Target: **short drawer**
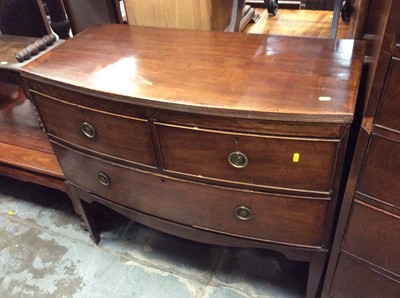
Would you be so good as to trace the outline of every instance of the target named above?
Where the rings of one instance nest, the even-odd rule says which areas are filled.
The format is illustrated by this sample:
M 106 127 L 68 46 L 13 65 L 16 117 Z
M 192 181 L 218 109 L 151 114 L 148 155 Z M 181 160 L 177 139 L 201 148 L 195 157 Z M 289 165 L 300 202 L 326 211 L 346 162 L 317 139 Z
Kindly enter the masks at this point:
M 400 282 L 394 280 L 378 273 L 374 270 L 368 267 L 368 264 L 353 260 L 349 257 L 345 257 L 342 255 L 339 259 L 336 269 L 330 292 L 332 297 L 349 298 L 375 298 L 379 297 L 390 298 L 396 298 L 400 297 Z
M 351 218 L 346 233 L 343 245 L 344 250 L 375 265 L 400 276 L 400 260 L 399 256 L 400 240 L 400 217 L 394 215 L 354 199 L 353 208 L 351 214 Z
M 34 94 L 36 104 L 44 121 L 48 133 L 75 145 L 94 151 L 114 157 L 132 162 L 150 166 L 156 166 L 155 159 L 148 122 L 145 120 L 121 116 L 87 108 L 38 94 Z
M 378 113 L 376 122 L 377 124 L 400 132 L 400 119 L 399 115 L 400 109 L 400 59 L 396 58 L 392 58 L 389 70 Z
M 168 171 L 225 181 L 278 188 L 292 189 L 321 192 L 327 192 L 331 190 L 338 149 L 340 141 L 308 138 L 287 138 L 223 132 L 176 126 L 157 123 L 156 126 L 161 149 L 163 168 Z
M 326 216 L 329 200 L 321 199 L 285 196 L 237 190 L 180 180 L 116 165 L 56 145 L 54 149 L 58 157 L 67 180 L 87 191 L 129 208 L 164 219 L 186 225 L 239 237 L 264 241 L 317 247 L 321 246 Z
M 374 198 L 400 207 L 400 142 L 389 139 L 376 135 L 372 135 L 363 167 L 362 174 L 360 175 L 358 189 L 360 192 Z

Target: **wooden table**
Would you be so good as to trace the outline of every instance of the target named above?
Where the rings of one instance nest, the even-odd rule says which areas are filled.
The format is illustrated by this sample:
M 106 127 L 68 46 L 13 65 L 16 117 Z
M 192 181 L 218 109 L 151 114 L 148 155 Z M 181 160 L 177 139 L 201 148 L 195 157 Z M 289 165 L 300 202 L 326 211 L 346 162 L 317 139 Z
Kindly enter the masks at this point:
M 96 243 L 101 240 L 92 212 L 92 203 L 101 203 L 139 222 L 162 231 L 197 241 L 229 246 L 266 248 L 279 251 L 291 259 L 310 262 L 307 297 L 316 297 L 331 244 L 333 226 L 349 129 L 352 122 L 364 52 L 363 44 L 349 40 L 336 40 L 196 31 L 115 25 L 94 26 L 23 68 L 22 74 L 29 89 L 29 96 L 34 101 L 77 204 Z
M 11 36 L 0 36 L 0 175 L 11 177 L 20 180 L 34 183 L 57 189 L 68 193 L 68 188 L 65 182 L 65 178 L 52 148 L 47 138 L 39 124 L 39 119 L 31 101 L 26 99 L 21 83 L 19 69 L 31 60 L 20 63 L 16 60 L 15 56 L 18 51 L 39 39 L 38 38 Z M 49 47 L 46 51 L 54 47 L 54 45 Z

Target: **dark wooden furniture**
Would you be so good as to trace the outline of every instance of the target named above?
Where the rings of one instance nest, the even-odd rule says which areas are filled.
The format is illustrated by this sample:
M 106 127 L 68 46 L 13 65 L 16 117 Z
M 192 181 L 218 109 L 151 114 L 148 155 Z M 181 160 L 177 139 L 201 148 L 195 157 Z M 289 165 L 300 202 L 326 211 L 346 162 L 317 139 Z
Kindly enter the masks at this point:
M 371 1 L 370 6 L 357 8 L 368 11 L 366 25 L 363 30 L 357 29 L 353 32 L 364 32 L 361 36 L 368 41 L 367 60 L 370 70 L 366 92 L 368 100 L 365 108 L 363 122 L 360 132 L 345 195 L 325 282 L 323 297 L 364 297 L 400 297 L 400 130 L 400 16 L 400 1 Z M 379 5 L 383 9 L 380 11 L 375 10 Z
M 50 26 L 61 39 L 69 39 L 69 32 L 71 27 L 69 21 L 66 17 L 64 7 L 61 0 L 0 0 L 0 32 L 4 35 L 39 37 L 52 34 Z M 50 24 L 46 13 L 47 11 L 51 19 Z
M 70 34 L 71 26 L 70 21 L 67 17 L 66 14 L 62 0 L 45 0 L 46 7 L 49 13 L 50 17 L 50 21 L 51 27 L 58 36 L 62 39 L 68 39 L 70 38 Z
M 29 97 L 34 101 L 61 166 L 94 240 L 98 242 L 100 238 L 92 212 L 92 203 L 101 203 L 139 222 L 162 231 L 197 241 L 229 246 L 266 248 L 280 251 L 291 259 L 311 262 L 306 296 L 315 298 L 331 243 L 332 228 L 349 128 L 352 122 L 364 52 L 363 44 L 349 40 L 331 40 L 170 29 L 116 25 L 104 25 L 91 28 L 23 68 L 22 72 Z
M 79 0 L 63 0 L 64 7 L 69 19 L 71 23 L 71 28 L 74 35 L 82 31 L 91 26 L 96 24 L 113 23 L 123 23 L 121 11 L 120 6 L 120 0 L 87 0 L 83 1 Z
M 50 143 L 39 124 L 37 114 L 31 102 L 27 100 L 20 84 L 21 80 L 19 73 L 19 68 L 28 62 L 19 63 L 14 56 L 21 48 L 24 48 L 38 40 L 37 38 L 13 36 L 0 36 L 0 174 L 5 176 L 54 188 L 68 193 L 68 188 L 65 179 Z M 46 51 L 54 47 L 55 45 L 48 47 Z
M 42 3 L 42 0 L 0 0 L 0 32 L 5 35 L 14 35 L 21 36 L 40 37 L 50 34 L 51 32 Z

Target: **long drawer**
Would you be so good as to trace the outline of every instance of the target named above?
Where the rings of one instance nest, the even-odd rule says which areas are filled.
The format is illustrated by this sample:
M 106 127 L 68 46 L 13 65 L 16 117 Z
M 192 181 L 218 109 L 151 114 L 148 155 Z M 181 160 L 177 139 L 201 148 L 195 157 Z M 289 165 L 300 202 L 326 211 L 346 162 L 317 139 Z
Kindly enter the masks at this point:
M 304 246 L 321 246 L 326 214 L 329 203 L 327 199 L 296 197 L 276 195 L 218 187 L 175 179 L 112 164 L 55 144 L 54 149 L 59 158 L 64 174 L 69 181 L 86 190 L 116 203 L 154 216 L 195 227 L 245 238 Z
M 331 190 L 338 149 L 341 140 L 334 139 L 290 138 L 244 134 L 193 128 L 156 123 L 157 132 L 160 145 L 164 170 L 189 175 L 252 185 L 257 185 L 270 187 L 321 192 L 327 192 Z
M 110 156 L 136 163 L 155 167 L 156 165 L 149 126 L 147 120 L 122 116 L 91 109 L 38 94 L 34 94 L 36 104 L 44 121 L 48 133 L 75 145 Z
M 350 222 L 347 230 L 343 245 L 343 249 L 351 254 L 363 259 L 371 263 L 395 274 L 400 277 L 400 260 L 398 257 L 398 253 L 400 246 L 400 217 L 394 215 L 385 211 L 365 203 L 354 199 Z
M 400 109 L 400 83 L 399 85 L 400 77 L 400 58 L 392 58 L 389 69 L 384 90 L 383 91 L 380 107 L 378 112 L 376 121 L 377 125 L 386 127 L 400 132 L 400 119 L 399 115 Z
M 375 298 L 379 297 L 386 298 L 396 298 L 400 297 L 400 283 L 392 279 L 378 273 L 374 270 L 368 267 L 368 265 L 354 260 L 349 257 L 342 255 L 339 259 L 336 269 L 330 292 L 332 297 L 349 298 Z
M 368 148 L 366 158 L 364 162 L 363 169 L 359 179 L 358 190 L 364 194 L 384 202 L 400 207 L 400 157 L 400 142 L 382 137 L 378 135 L 373 134 Z

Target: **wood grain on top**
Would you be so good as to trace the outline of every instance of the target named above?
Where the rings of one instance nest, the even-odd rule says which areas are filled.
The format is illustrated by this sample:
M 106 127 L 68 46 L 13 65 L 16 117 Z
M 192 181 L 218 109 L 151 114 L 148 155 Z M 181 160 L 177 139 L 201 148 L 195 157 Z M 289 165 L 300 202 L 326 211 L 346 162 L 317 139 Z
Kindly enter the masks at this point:
M 340 40 L 260 35 L 251 35 L 240 33 L 210 32 L 168 29 L 109 24 L 92 27 L 22 68 L 22 75 L 65 87 L 100 96 L 112 95 L 112 99 L 127 101 L 142 105 L 199 113 L 245 118 L 300 121 L 337 122 L 352 122 L 364 52 L 364 44 L 350 40 Z M 332 99 L 322 101 L 320 97 Z

